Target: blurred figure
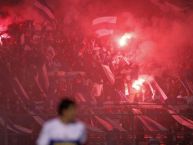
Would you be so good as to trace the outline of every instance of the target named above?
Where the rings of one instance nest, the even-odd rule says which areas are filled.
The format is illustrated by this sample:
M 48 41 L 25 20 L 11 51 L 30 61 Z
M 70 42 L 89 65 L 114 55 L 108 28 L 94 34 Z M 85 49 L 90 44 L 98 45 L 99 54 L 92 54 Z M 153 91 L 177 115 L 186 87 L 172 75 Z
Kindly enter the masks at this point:
M 84 124 L 80 122 L 75 120 L 76 116 L 76 106 L 75 102 L 69 99 L 64 99 L 59 103 L 58 108 L 58 117 L 54 119 L 48 121 L 44 124 L 37 141 L 37 145 L 81 145 L 85 143 L 86 141 L 87 136 L 86 135 L 86 128 Z

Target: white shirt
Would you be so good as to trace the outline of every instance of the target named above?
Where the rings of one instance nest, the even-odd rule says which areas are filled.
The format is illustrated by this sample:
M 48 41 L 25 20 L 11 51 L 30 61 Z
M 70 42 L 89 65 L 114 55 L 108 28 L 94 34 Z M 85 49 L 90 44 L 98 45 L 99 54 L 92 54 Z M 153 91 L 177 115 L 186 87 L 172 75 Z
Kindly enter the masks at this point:
M 86 129 L 85 125 L 81 122 L 77 122 L 66 124 L 62 122 L 59 118 L 56 118 L 49 121 L 48 121 L 44 124 L 37 141 L 37 145 L 75 145 L 80 145 L 85 143 L 86 139 Z

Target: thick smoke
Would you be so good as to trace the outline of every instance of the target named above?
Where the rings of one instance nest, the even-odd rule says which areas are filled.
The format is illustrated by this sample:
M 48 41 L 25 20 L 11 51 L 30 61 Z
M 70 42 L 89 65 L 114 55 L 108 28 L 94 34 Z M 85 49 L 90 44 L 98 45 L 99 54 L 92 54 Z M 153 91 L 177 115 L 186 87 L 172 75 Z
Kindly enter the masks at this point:
M 187 64 L 189 65 L 192 63 L 188 61 L 191 60 L 192 55 L 191 52 L 193 49 L 193 45 L 192 41 L 193 35 L 193 29 L 190 28 L 193 26 L 193 13 L 190 11 L 185 13 L 182 9 L 181 11 L 176 13 L 176 11 L 170 11 L 170 13 L 166 13 L 166 15 L 158 17 L 153 16 L 149 21 L 149 25 L 145 26 L 145 25 L 140 27 L 141 31 L 140 32 L 139 37 L 143 37 L 144 35 L 144 40 L 140 46 L 140 48 L 137 55 L 142 63 L 149 64 L 153 62 L 155 65 L 157 62 L 157 68 L 156 68 L 160 73 L 160 68 L 167 68 L 167 72 L 180 73 L 181 69 L 184 69 L 181 71 L 185 71 L 186 67 L 187 66 L 183 64 Z M 166 4 L 166 10 L 168 6 Z M 163 5 L 161 9 L 164 9 Z M 184 65 L 185 66 L 180 66 L 180 65 Z
M 193 35 L 193 29 L 191 28 L 193 25 L 193 14 L 192 9 L 193 5 L 191 0 L 183 1 L 185 0 L 144 0 L 142 1 L 138 0 L 134 1 L 122 0 L 112 0 L 108 1 L 100 0 L 61 0 L 46 0 L 48 5 L 52 8 L 57 20 L 61 21 L 66 25 L 71 25 L 72 24 L 80 26 L 85 34 L 89 32 L 89 26 L 92 19 L 99 16 L 112 15 L 116 15 L 120 20 L 118 26 L 124 31 L 132 30 L 136 33 L 136 37 L 133 41 L 136 51 L 136 61 L 142 64 L 155 64 L 161 68 L 168 68 L 173 71 L 179 70 L 178 64 L 183 62 L 186 63 L 189 56 L 191 59 L 191 51 L 193 47 L 192 41 Z M 8 0 L 6 1 L 0 1 L 0 5 L 1 9 L 0 14 L 0 25 L 7 25 L 11 23 L 31 19 L 39 23 L 46 21 L 33 6 L 34 0 Z
M 1 2 L 0 7 L 0 25 L 3 26 L 7 26 L 13 23 L 18 23 L 27 20 L 33 20 L 40 23 L 40 22 L 44 21 L 44 19 L 34 7 L 33 5 L 34 1 L 35 0 L 7 0 L 9 1 Z

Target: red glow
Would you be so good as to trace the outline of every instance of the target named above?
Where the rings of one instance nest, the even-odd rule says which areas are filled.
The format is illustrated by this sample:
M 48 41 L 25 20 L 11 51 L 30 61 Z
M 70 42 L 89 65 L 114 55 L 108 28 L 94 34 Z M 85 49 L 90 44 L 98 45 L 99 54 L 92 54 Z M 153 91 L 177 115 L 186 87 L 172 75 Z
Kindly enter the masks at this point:
M 6 31 L 7 29 L 7 27 L 2 25 L 0 25 L 0 32 Z

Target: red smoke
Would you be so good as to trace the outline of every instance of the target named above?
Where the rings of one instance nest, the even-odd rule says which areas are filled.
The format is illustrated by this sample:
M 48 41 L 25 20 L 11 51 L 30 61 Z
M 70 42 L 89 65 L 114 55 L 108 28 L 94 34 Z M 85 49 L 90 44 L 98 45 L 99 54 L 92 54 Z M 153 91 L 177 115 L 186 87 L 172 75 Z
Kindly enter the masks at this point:
M 130 50 L 136 51 L 137 56 L 136 61 L 142 64 L 158 64 L 165 68 L 168 67 L 172 70 L 177 70 L 175 63 L 186 61 L 183 56 L 189 50 L 191 50 L 193 46 L 192 42 L 193 34 L 193 16 L 192 9 L 193 5 L 190 1 L 178 0 L 164 0 L 160 2 L 159 0 L 135 0 L 137 1 L 129 0 L 107 0 L 109 1 L 99 0 L 94 1 L 92 0 L 46 0 L 48 4 L 53 10 L 56 18 L 64 23 L 64 30 L 71 32 L 75 31 L 66 26 L 76 25 L 81 28 L 84 35 L 89 34 L 90 26 L 92 19 L 100 16 L 115 15 L 118 17 L 118 31 L 126 32 L 131 31 L 137 34 L 137 38 L 134 39 Z M 30 19 L 38 23 L 44 22 L 45 20 L 33 6 L 34 0 L 9 0 L 5 2 L 0 2 L 1 11 L 0 12 L 0 25 L 8 25 L 11 23 Z M 147 71 L 148 66 L 147 65 L 145 71 Z M 182 56 L 180 59 L 179 56 Z

